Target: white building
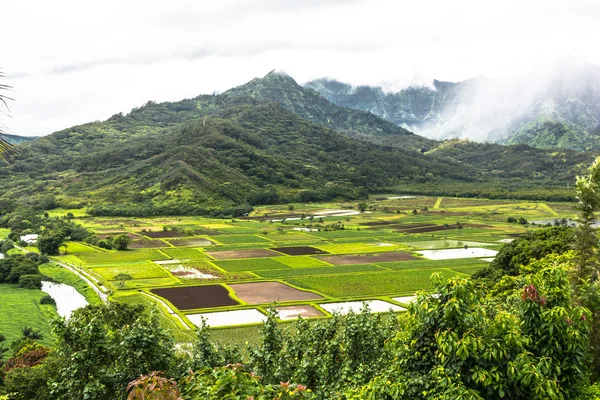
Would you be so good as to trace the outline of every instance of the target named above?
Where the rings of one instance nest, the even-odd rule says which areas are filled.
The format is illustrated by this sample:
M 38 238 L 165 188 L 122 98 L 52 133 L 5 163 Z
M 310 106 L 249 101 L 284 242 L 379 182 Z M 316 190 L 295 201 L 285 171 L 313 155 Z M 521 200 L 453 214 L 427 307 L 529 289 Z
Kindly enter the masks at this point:
M 27 235 L 20 236 L 20 240 L 21 242 L 25 242 L 28 244 L 34 244 L 37 242 L 39 234 L 29 234 Z

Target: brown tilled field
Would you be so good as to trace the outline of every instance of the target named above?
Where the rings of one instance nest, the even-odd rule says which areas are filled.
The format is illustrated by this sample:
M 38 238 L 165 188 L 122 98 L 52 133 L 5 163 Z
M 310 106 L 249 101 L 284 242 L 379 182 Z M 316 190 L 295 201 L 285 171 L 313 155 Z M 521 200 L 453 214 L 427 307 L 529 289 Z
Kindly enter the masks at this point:
M 209 308 L 225 306 L 238 305 L 239 303 L 230 297 L 226 288 L 220 285 L 206 285 L 202 286 L 194 286 L 152 289 L 151 292 L 166 299 L 179 309 L 184 310 L 200 308 Z
M 284 254 L 296 256 L 297 255 L 305 255 L 324 254 L 328 254 L 328 252 L 313 247 L 307 246 L 299 246 L 295 247 L 286 247 L 272 248 L 271 250 L 277 251 Z
M 296 289 L 279 282 L 257 282 L 255 283 L 232 284 L 227 285 L 234 290 L 238 298 L 249 304 L 259 304 L 276 302 L 289 301 L 309 300 L 322 298 L 322 296 L 309 292 Z

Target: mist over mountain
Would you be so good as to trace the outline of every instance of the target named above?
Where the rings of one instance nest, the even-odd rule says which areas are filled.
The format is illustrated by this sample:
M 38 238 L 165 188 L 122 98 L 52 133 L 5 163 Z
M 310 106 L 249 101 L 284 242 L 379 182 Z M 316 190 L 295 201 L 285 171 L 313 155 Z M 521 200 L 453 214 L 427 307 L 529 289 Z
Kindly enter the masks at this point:
M 434 80 L 432 87 L 411 87 L 395 92 L 389 92 L 380 87 L 361 86 L 355 87 L 335 80 L 321 79 L 308 82 L 304 86 L 315 90 L 335 104 L 354 109 L 368 111 L 420 135 L 435 139 L 463 138 L 481 142 L 489 142 L 505 144 L 527 144 L 541 148 L 567 148 L 577 150 L 596 150 L 600 148 L 600 66 L 566 59 L 556 64 L 537 69 L 530 73 L 517 79 L 495 79 L 480 77 L 457 83 Z

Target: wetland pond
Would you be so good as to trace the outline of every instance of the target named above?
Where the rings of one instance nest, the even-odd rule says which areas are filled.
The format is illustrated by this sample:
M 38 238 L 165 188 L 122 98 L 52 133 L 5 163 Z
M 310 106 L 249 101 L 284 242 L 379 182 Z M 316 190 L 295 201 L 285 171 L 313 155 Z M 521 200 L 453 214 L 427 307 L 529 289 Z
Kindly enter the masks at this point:
M 51 296 L 55 300 L 58 314 L 62 317 L 69 318 L 72 312 L 88 305 L 88 303 L 84 296 L 79 293 L 71 286 L 65 284 L 43 281 L 41 290 Z

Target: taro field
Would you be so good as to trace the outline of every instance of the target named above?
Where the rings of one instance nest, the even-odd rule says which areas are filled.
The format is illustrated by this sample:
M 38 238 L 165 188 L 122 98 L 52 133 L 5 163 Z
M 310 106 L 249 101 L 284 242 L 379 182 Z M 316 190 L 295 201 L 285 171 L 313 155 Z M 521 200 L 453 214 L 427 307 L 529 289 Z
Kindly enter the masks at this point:
M 347 312 L 366 302 L 376 311 L 402 312 L 416 292 L 433 290 L 431 275 L 437 273 L 442 279 L 468 277 L 487 265 L 502 246 L 524 233 L 540 226 L 535 224 L 508 223 L 508 218 L 532 221 L 550 221 L 573 216 L 572 204 L 526 202 L 499 200 L 380 195 L 368 201 L 364 212 L 358 211 L 357 203 L 300 204 L 260 207 L 246 217 L 223 219 L 192 217 L 136 218 L 91 218 L 80 211 L 74 214 L 80 223 L 100 238 L 124 233 L 132 239 L 130 249 L 125 251 L 106 250 L 88 244 L 69 242 L 64 255 L 55 259 L 76 268 L 113 300 L 157 306 L 164 317 L 164 325 L 172 329 L 178 339 L 184 340 L 194 334 L 194 328 L 204 318 L 214 331 L 215 338 L 244 338 L 250 328 L 263 321 L 269 307 L 276 305 L 282 321 L 298 318 L 328 318 L 335 312 Z

